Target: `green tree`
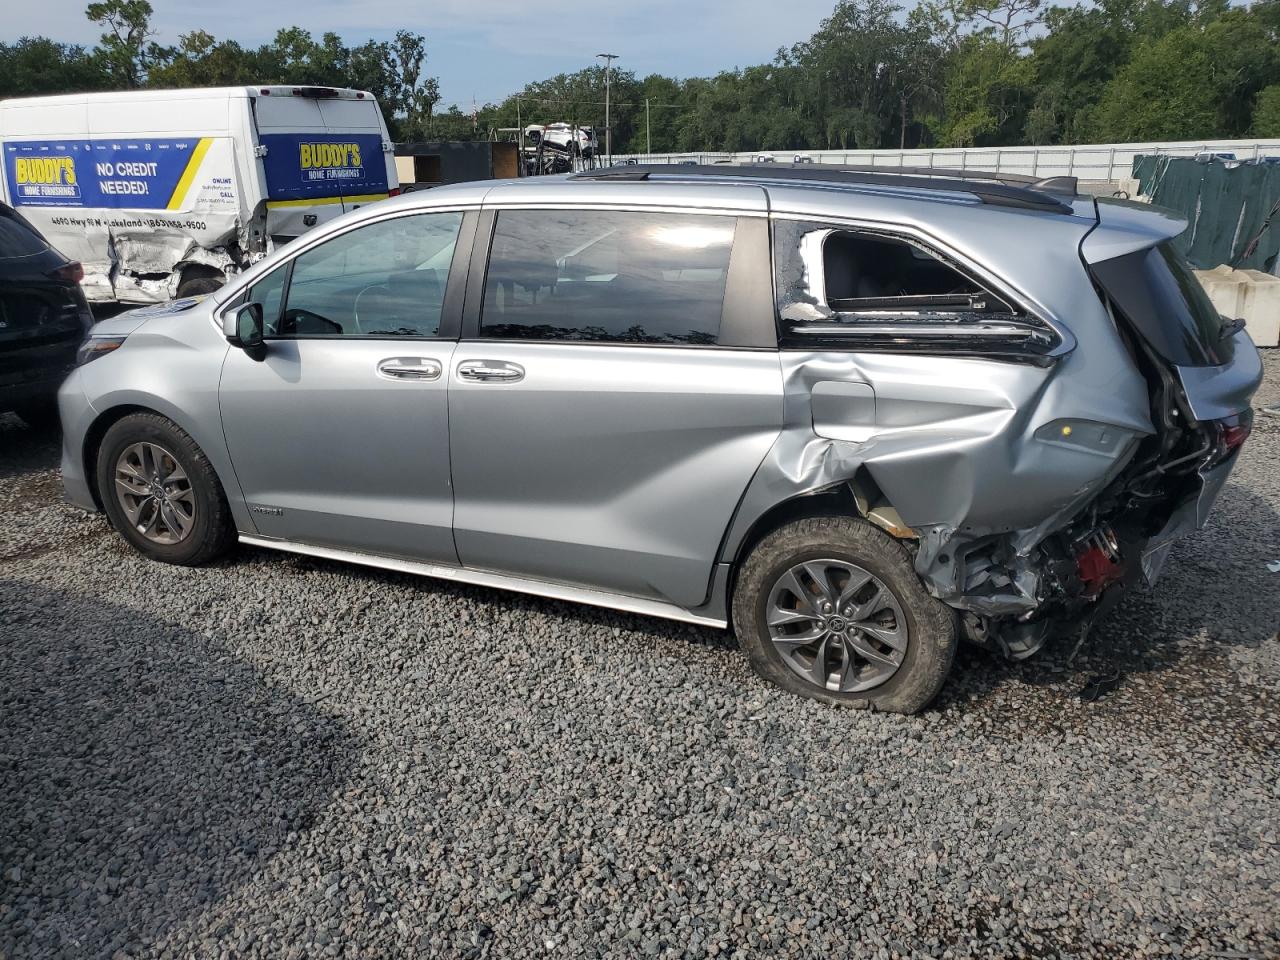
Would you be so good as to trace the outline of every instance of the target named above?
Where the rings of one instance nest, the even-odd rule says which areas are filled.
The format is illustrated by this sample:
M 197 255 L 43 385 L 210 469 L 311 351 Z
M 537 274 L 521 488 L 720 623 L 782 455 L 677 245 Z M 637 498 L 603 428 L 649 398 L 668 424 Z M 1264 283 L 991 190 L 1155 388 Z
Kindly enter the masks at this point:
M 148 0 L 104 0 L 87 5 L 86 15 L 91 21 L 106 27 L 97 51 L 105 63 L 108 72 L 118 86 L 135 89 L 143 84 L 152 65 L 168 58 L 170 52 L 154 43 L 151 38 L 155 35 L 149 24 L 154 11 Z
M 946 124 L 942 139 L 947 145 L 961 147 L 1000 145 L 1020 142 L 1031 100 L 1034 74 L 1029 60 L 994 37 L 980 34 L 971 34 L 963 38 L 953 56 L 946 84 L 944 100 Z
M 101 58 L 91 55 L 82 46 L 58 43 L 43 37 L 24 37 L 11 44 L 0 43 L 0 97 L 29 96 L 107 89 L 113 84 Z
M 1280 82 L 1262 89 L 1256 99 L 1252 120 L 1252 135 L 1262 138 L 1280 138 Z
M 396 113 L 405 116 L 404 128 L 410 137 L 421 138 L 426 136 L 434 109 L 440 98 L 437 78 L 423 77 L 422 72 L 427 56 L 425 37 L 402 29 L 385 50 L 384 61 L 395 93 L 393 107 Z M 369 55 L 373 57 L 375 44 L 367 45 Z
M 257 75 L 251 56 L 234 41 L 219 41 L 207 31 L 197 30 L 181 36 L 179 43 L 165 62 L 151 67 L 148 77 L 148 85 L 154 87 L 175 88 L 246 84 L 265 82 Z
M 1159 39 L 1139 42 L 1130 60 L 1107 86 L 1097 108 L 1092 132 L 1103 141 L 1177 140 L 1207 137 L 1214 135 L 1218 111 L 1215 71 L 1211 49 L 1202 32 L 1192 25 L 1169 32 Z

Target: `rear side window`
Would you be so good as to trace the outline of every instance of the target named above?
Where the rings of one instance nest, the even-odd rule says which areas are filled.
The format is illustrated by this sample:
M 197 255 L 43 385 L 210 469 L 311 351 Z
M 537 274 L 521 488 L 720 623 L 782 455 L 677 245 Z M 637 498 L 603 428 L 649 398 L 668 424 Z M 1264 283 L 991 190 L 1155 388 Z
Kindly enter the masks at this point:
M 1222 337 L 1223 320 L 1196 278 L 1190 266 L 1171 244 L 1167 243 L 1092 265 L 1095 277 L 1123 315 L 1154 350 L 1167 361 L 1184 366 L 1212 366 L 1229 362 L 1233 355 L 1233 339 Z
M 7 214 L 0 214 L 0 259 L 20 258 L 27 257 L 44 252 L 49 247 L 38 233 L 16 218 Z
M 487 338 L 668 344 L 715 344 L 719 331 L 736 222 L 735 217 L 634 212 L 529 210 L 498 213 L 487 271 L 479 334 Z
M 1054 329 L 981 284 L 941 256 L 906 238 L 815 223 L 778 219 L 774 224 L 775 277 L 781 346 L 801 349 L 814 347 L 1036 358 L 1046 353 L 1061 341 Z

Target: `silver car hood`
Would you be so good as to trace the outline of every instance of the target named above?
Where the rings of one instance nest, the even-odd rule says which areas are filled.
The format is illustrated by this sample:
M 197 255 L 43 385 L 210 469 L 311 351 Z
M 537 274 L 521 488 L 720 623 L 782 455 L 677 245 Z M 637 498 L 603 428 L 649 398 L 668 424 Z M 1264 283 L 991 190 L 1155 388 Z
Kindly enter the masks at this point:
M 202 296 L 185 298 L 129 310 L 118 315 L 98 322 L 91 329 L 91 336 L 118 337 L 130 335 L 145 323 L 156 319 L 184 314 L 198 306 L 206 298 Z

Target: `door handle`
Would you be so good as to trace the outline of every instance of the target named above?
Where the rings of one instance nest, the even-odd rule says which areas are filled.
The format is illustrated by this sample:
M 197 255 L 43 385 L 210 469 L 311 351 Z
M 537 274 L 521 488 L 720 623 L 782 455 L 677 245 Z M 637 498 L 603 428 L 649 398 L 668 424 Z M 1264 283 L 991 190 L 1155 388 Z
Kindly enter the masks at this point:
M 442 364 L 433 358 L 413 357 L 394 357 L 383 360 L 377 364 L 376 370 L 378 375 L 386 379 L 399 380 L 430 381 L 438 380 L 442 373 Z
M 512 383 L 523 379 L 525 372 L 524 368 L 518 364 L 495 360 L 469 360 L 459 364 L 457 371 L 459 378 L 467 381 L 483 383 Z

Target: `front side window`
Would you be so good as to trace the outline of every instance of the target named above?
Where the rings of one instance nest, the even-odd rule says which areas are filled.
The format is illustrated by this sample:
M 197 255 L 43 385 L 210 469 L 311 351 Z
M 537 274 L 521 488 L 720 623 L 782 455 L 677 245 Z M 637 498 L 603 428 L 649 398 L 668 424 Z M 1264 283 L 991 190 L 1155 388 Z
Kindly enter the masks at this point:
M 289 263 L 280 265 L 253 284 L 247 293 L 247 301 L 261 303 L 263 310 L 264 332 L 266 336 L 278 336 L 281 309 L 286 282 L 288 278 Z
M 736 223 L 735 217 L 611 211 L 528 210 L 498 213 L 486 278 L 480 325 L 481 338 L 708 345 L 716 343 L 724 304 L 726 282 Z
M 296 257 L 287 291 L 273 336 L 291 338 L 340 337 L 435 337 L 439 332 L 445 289 L 463 214 L 444 212 L 412 215 L 376 222 L 340 235 Z M 263 302 L 269 330 L 272 312 L 257 290 L 275 275 L 270 274 L 255 286 L 253 297 Z

